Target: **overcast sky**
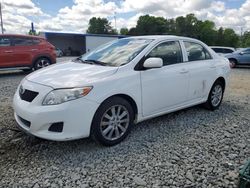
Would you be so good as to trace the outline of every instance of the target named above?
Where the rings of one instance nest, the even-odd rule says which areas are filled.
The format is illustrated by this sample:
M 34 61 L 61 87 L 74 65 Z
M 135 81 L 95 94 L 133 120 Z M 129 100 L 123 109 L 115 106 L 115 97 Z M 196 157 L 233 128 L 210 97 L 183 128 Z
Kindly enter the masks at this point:
M 117 22 L 116 23 L 117 29 L 124 27 L 130 28 L 136 25 L 136 21 L 140 15 L 148 14 L 156 16 L 161 16 L 167 18 L 174 18 L 178 16 L 194 13 L 200 20 L 208 19 L 214 21 L 217 27 L 230 27 L 234 29 L 239 33 L 243 28 L 243 31 L 250 30 L 250 0 L 0 0 L 2 2 L 4 27 L 6 33 L 26 33 L 29 31 L 31 22 L 34 22 L 36 31 L 44 31 L 81 32 L 85 33 L 88 25 L 88 20 L 92 17 L 104 17 L 108 18 L 113 26 L 115 26 L 114 16 L 116 11 Z

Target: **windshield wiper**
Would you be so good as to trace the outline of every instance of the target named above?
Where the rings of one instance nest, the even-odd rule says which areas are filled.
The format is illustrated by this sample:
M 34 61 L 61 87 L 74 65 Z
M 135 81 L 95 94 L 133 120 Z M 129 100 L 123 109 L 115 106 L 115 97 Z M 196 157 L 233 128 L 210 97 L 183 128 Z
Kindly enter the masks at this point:
M 84 60 L 86 62 L 91 62 L 93 64 L 102 65 L 103 66 L 107 66 L 107 64 L 101 61 L 90 59 Z
M 89 64 L 94 64 L 90 62 L 85 60 L 81 59 L 81 57 L 79 57 L 71 61 L 75 62 L 79 62 Z
M 90 64 L 94 64 L 103 66 L 107 66 L 107 64 L 101 61 L 91 59 L 83 60 L 81 57 L 81 56 L 73 60 L 74 62 L 79 61 L 82 63 Z

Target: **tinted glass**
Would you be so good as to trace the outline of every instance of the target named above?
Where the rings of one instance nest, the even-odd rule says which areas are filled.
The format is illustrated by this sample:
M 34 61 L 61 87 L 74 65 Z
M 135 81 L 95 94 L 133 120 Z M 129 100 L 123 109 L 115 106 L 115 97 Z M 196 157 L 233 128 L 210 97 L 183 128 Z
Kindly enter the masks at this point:
M 223 53 L 223 49 L 221 48 L 211 48 L 217 53 Z
M 10 38 L 6 37 L 0 37 L 0 47 L 9 46 L 11 45 L 11 41 Z
M 184 42 L 185 47 L 187 52 L 188 57 L 188 61 L 193 61 L 202 60 L 211 59 L 211 55 L 209 53 L 202 45 L 192 42 Z
M 16 46 L 26 46 L 33 45 L 33 40 L 28 38 L 14 38 L 13 40 L 13 44 Z
M 234 51 L 230 49 L 224 49 L 224 53 L 233 53 Z
M 144 39 L 124 38 L 126 39 L 121 39 L 113 41 L 98 48 L 92 52 L 85 54 L 80 58 L 84 61 L 89 61 L 96 62 L 98 65 L 98 61 L 100 62 L 99 64 L 101 64 L 109 66 L 120 66 L 128 63 L 140 53 L 152 40 L 150 39 Z
M 163 64 L 164 66 L 167 65 L 174 64 L 178 63 L 183 62 L 182 57 L 181 48 L 179 44 L 179 42 L 175 41 L 168 41 L 170 42 L 165 42 L 160 44 L 156 47 L 148 54 L 147 58 L 153 57 L 157 57 L 162 59 L 163 60 Z
M 40 40 L 38 39 L 33 39 L 33 44 L 37 45 L 38 44 L 40 43 Z

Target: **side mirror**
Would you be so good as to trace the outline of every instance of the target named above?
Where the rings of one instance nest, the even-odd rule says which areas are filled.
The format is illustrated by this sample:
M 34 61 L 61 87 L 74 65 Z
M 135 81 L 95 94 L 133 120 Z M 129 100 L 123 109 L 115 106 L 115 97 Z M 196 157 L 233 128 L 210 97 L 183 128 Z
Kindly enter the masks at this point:
M 244 55 L 246 53 L 242 51 L 243 52 L 238 53 L 241 55 Z
M 144 68 L 161 68 L 163 65 L 163 60 L 160 58 L 149 58 L 145 60 L 144 65 L 143 63 Z

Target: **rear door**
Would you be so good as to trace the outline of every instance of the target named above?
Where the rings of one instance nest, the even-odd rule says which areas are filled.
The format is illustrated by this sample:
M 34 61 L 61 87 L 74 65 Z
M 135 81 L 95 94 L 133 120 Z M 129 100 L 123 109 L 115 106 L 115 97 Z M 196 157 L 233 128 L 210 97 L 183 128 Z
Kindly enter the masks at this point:
M 216 64 L 212 58 L 212 57 L 209 52 L 202 44 L 191 41 L 183 41 L 183 43 L 185 50 L 186 58 L 186 62 L 187 68 L 190 74 L 190 78 L 188 96 L 188 100 L 192 103 L 198 102 L 206 96 L 210 90 L 210 88 L 213 83 L 212 83 L 215 79 L 217 74 L 216 71 Z
M 2 68 L 7 67 L 11 67 L 13 63 L 14 60 L 13 49 L 11 45 L 11 37 L 5 36 L 0 36 L 0 67 Z
M 13 49 L 15 57 L 15 62 L 20 66 L 27 66 L 31 65 L 34 54 L 35 53 L 36 53 L 38 49 L 36 47 L 34 44 L 33 39 L 28 37 L 13 37 Z

